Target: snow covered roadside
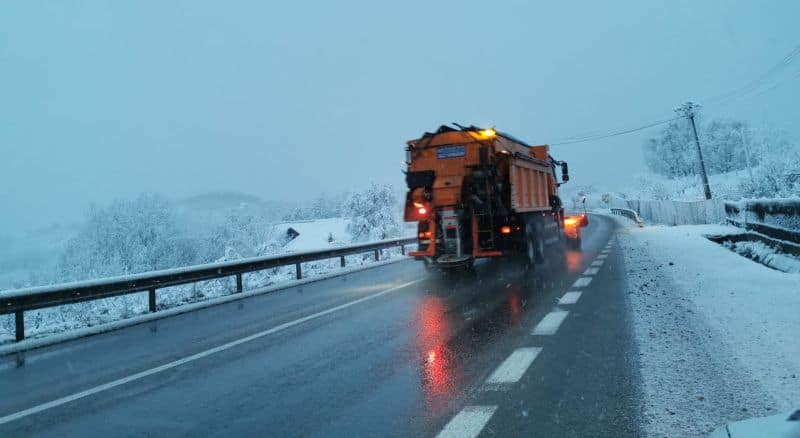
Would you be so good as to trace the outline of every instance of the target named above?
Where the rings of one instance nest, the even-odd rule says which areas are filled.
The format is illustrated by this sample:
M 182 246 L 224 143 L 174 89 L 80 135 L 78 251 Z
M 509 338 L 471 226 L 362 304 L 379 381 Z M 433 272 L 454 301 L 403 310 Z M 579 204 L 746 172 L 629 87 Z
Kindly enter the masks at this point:
M 233 277 L 218 279 L 159 289 L 157 299 L 159 312 L 149 313 L 146 292 L 103 299 L 25 312 L 26 341 L 14 343 L 14 315 L 0 315 L 0 355 L 23 349 L 36 348 L 65 340 L 106 331 L 217 304 L 231 300 L 273 291 L 375 267 L 410 259 L 400 253 L 400 247 L 381 250 L 381 261 L 375 261 L 372 253 L 345 256 L 348 268 L 341 268 L 339 258 L 326 259 L 302 264 L 303 280 L 295 280 L 295 266 L 285 266 L 251 273 L 243 274 L 244 293 L 234 294 L 235 286 Z
M 772 415 L 797 408 L 800 403 L 800 343 L 796 340 L 800 329 L 800 275 L 775 271 L 739 255 L 707 239 L 702 235 L 735 233 L 738 229 L 716 225 L 704 225 L 671 227 L 657 226 L 636 227 L 625 219 L 617 219 L 626 226 L 617 236 L 624 254 L 628 282 L 628 294 L 634 314 L 634 328 L 640 350 L 641 371 L 645 401 L 645 429 L 650 436 L 704 436 L 721 424 L 746 418 Z

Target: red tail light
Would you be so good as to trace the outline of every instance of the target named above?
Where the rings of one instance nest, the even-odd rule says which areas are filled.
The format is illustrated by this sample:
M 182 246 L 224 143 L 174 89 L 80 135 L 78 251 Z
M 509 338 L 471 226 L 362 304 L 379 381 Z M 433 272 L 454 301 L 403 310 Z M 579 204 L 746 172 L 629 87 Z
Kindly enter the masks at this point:
M 502 226 L 500 230 L 501 234 L 510 234 L 511 232 L 511 227 L 509 226 Z
M 427 206 L 424 204 L 416 202 L 414 202 L 413 205 L 415 214 L 417 218 L 422 219 L 426 218 L 429 212 Z

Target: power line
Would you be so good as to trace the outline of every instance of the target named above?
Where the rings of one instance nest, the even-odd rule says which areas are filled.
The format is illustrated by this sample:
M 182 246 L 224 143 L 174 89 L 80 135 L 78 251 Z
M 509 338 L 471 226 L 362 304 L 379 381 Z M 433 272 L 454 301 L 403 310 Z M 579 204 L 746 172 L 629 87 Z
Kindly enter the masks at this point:
M 705 104 L 713 104 L 735 99 L 742 97 L 756 90 L 768 79 L 772 76 L 778 73 L 790 65 L 800 54 L 800 44 L 788 53 L 776 64 L 756 78 L 750 81 L 743 86 L 734 90 L 715 96 L 709 98 L 705 100 Z
M 758 89 L 763 83 L 772 76 L 778 73 L 790 65 L 800 54 L 800 45 L 798 45 L 789 52 L 777 63 L 756 78 L 750 81 L 743 86 L 728 92 L 706 99 L 706 102 L 711 104 L 718 103 L 742 97 Z M 673 118 L 655 121 L 637 127 L 604 133 L 596 133 L 577 136 L 562 137 L 560 141 L 551 142 L 550 145 L 563 145 L 598 140 L 630 133 L 650 128 L 685 118 L 687 116 L 681 116 Z M 761 90 L 757 95 L 763 94 L 783 84 L 787 81 L 783 80 L 773 84 L 769 87 Z M 787 79 L 792 80 L 799 77 L 797 74 Z
M 781 81 L 776 82 L 769 87 L 758 92 L 755 96 L 760 96 L 779 87 L 788 81 L 791 81 L 800 78 L 800 70 L 791 76 Z
M 548 143 L 551 145 L 562 145 L 590 141 L 598 140 L 630 133 L 650 128 L 685 118 L 685 115 L 664 120 L 655 121 L 644 125 L 628 129 L 598 135 L 581 137 L 571 137 L 574 139 L 557 142 Z

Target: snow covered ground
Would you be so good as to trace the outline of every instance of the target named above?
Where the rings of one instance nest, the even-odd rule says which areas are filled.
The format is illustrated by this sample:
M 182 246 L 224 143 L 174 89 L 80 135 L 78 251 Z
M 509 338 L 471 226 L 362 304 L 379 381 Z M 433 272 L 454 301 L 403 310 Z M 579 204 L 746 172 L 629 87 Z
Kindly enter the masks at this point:
M 736 228 L 718 225 L 680 226 L 675 227 L 655 226 L 636 227 L 625 219 L 617 219 L 626 226 L 618 236 L 624 256 L 628 280 L 628 292 L 634 316 L 634 328 L 640 350 L 641 371 L 645 401 L 645 429 L 650 436 L 704 436 L 721 424 L 750 417 L 773 415 L 797 408 L 800 402 L 800 275 L 776 271 L 739 255 L 703 237 L 709 234 L 736 233 Z

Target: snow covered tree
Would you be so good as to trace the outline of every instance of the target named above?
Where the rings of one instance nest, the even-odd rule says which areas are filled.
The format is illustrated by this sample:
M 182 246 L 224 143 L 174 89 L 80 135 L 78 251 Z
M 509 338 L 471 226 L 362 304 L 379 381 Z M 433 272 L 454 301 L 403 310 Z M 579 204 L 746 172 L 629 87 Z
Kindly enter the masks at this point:
M 291 221 L 304 220 L 321 219 L 338 217 L 342 217 L 342 207 L 347 198 L 347 194 L 342 194 L 332 195 L 322 194 L 315 199 L 309 204 L 294 209 L 288 214 L 284 216 L 284 220 Z
M 349 215 L 351 220 L 347 228 L 354 241 L 380 240 L 398 236 L 401 228 L 396 206 L 398 202 L 390 185 L 379 185 L 374 183 L 364 192 L 352 194 L 345 204 L 345 210 Z
M 655 173 L 669 178 L 673 178 L 696 174 L 696 153 L 694 149 L 694 141 L 691 133 L 684 120 L 678 120 L 672 122 L 663 129 L 658 137 L 648 139 L 643 147 L 645 162 L 648 168 Z
M 761 157 L 762 163 L 753 170 L 753 179 L 745 178 L 740 184 L 740 191 L 743 197 L 752 198 L 795 197 L 800 197 L 800 150 L 784 149 L 779 152 L 766 154 Z
M 316 198 L 310 206 L 312 218 L 316 219 L 340 217 L 342 214 L 342 207 L 346 199 L 346 194 L 332 195 L 323 194 Z
M 76 236 L 67 243 L 59 262 L 59 272 L 62 281 L 77 280 L 127 274 L 163 269 L 192 264 L 196 259 L 195 243 L 182 235 L 182 230 L 178 225 L 171 205 L 164 199 L 155 195 L 142 195 L 131 201 L 116 200 L 105 208 L 91 207 L 86 222 Z
M 760 140 L 746 123 L 734 120 L 715 120 L 705 124 L 698 120 L 697 128 L 706 167 L 708 174 L 718 174 L 741 170 L 747 167 L 747 151 L 751 166 L 756 166 L 760 161 L 762 149 L 759 144 Z M 672 179 L 697 174 L 698 160 L 694 138 L 687 121 L 678 120 L 669 124 L 658 136 L 647 140 L 643 148 L 647 167 L 655 173 Z
M 713 174 L 725 173 L 745 169 L 747 165 L 747 157 L 745 147 L 752 147 L 746 143 L 744 139 L 752 139 L 753 135 L 750 128 L 743 122 L 731 120 L 720 121 L 714 120 L 702 129 L 701 143 L 708 173 Z M 750 154 L 751 165 L 757 165 L 760 156 L 752 150 Z
M 211 233 L 206 242 L 207 253 L 204 258 L 204 262 L 216 261 L 222 258 L 229 260 L 273 254 L 279 247 L 275 229 L 263 216 L 248 214 L 241 214 L 231 213 L 226 218 L 225 222 L 221 224 Z

